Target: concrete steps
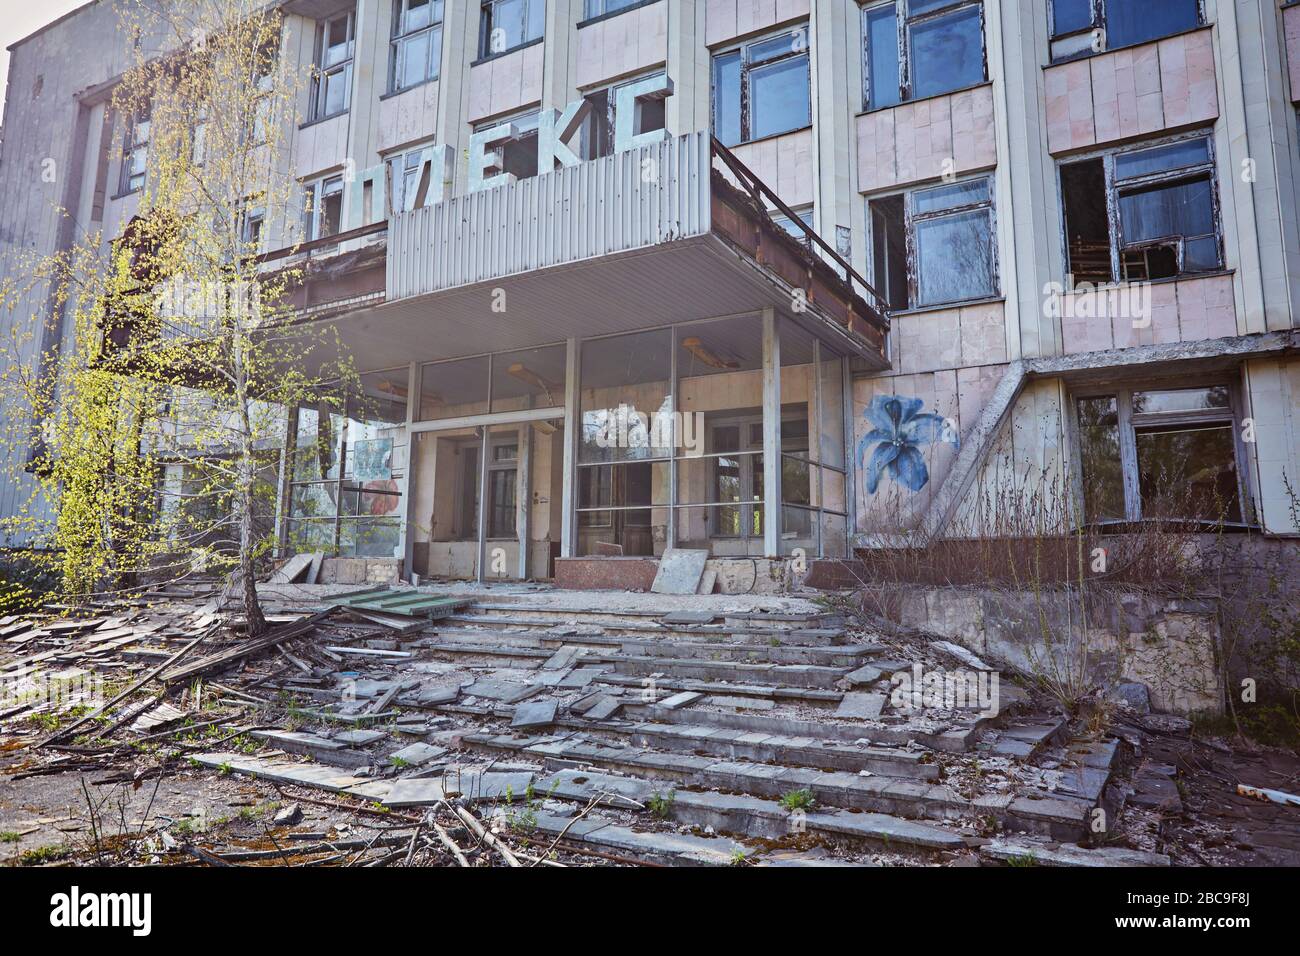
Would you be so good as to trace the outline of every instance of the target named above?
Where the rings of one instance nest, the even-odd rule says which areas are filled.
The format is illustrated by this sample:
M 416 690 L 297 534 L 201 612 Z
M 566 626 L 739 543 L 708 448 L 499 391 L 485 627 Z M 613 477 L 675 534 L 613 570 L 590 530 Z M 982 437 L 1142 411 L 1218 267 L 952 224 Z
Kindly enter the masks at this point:
M 568 615 L 524 617 L 512 617 L 504 615 L 459 614 L 446 617 L 441 620 L 458 626 L 496 628 L 523 628 L 540 632 L 556 631 L 556 636 L 580 636 L 583 629 L 618 637 L 652 637 L 669 639 L 718 640 L 765 644 L 773 641 L 810 646 L 843 644 L 848 640 L 843 627 L 755 626 L 746 623 L 681 625 L 664 624 L 653 618 L 627 621 L 611 620 L 570 620 Z
M 559 769 L 593 767 L 704 789 L 713 789 L 778 800 L 796 791 L 806 790 L 820 806 L 879 813 L 910 819 L 970 821 L 989 815 L 1009 828 L 1058 839 L 1079 839 L 1085 836 L 1088 807 L 1084 801 L 1061 799 L 1030 800 L 1006 795 L 968 800 L 952 788 L 924 781 L 800 767 L 788 767 L 607 744 L 572 734 L 540 737 L 484 733 L 463 736 L 464 744 L 490 752 L 521 754 Z
M 618 655 L 613 661 L 616 672 L 625 675 L 646 677 L 659 674 L 670 678 L 733 682 L 747 684 L 764 684 L 803 688 L 832 689 L 843 676 L 851 671 L 853 667 L 831 667 L 807 664 L 779 664 L 730 661 L 707 661 L 689 658 L 663 657 L 644 655 Z
M 802 834 L 865 842 L 875 846 L 925 851 L 958 850 L 967 846 L 962 836 L 951 831 L 886 815 L 809 807 L 800 812 L 783 806 L 779 801 L 752 796 L 665 788 L 661 783 L 642 778 L 566 769 L 538 781 L 537 790 L 555 798 L 587 803 L 600 794 L 607 805 L 640 811 L 655 805 L 663 817 L 695 827 L 710 827 L 716 832 L 775 841 Z

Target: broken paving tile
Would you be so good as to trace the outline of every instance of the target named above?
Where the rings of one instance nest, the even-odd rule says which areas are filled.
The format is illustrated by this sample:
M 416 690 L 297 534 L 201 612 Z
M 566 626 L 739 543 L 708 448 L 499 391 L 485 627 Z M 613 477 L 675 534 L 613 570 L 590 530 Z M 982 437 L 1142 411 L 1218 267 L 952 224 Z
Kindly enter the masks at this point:
M 580 649 L 575 647 L 562 647 L 543 663 L 541 669 L 551 671 L 568 669 L 580 653 Z
M 425 743 L 414 743 L 389 755 L 390 762 L 400 762 L 414 766 L 422 766 L 435 760 L 447 753 L 446 748 L 432 746 Z
M 434 804 L 445 798 L 442 778 L 403 778 L 394 781 L 384 803 L 391 807 L 421 806 Z
M 521 728 L 549 726 L 555 722 L 558 704 L 553 698 L 548 700 L 525 703 L 516 707 L 510 727 Z
M 879 717 L 887 700 L 885 694 L 846 693 L 835 713 L 835 717 L 873 720 Z
M 843 679 L 853 686 L 857 686 L 873 684 L 883 676 L 884 672 L 881 668 L 871 665 L 865 665 L 845 675 Z
M 694 703 L 702 699 L 704 695 L 700 693 L 691 691 L 684 691 L 673 695 L 659 702 L 659 706 L 669 710 L 679 709 Z
M 617 697 L 604 696 L 594 706 L 587 710 L 585 716 L 592 720 L 604 720 L 610 718 L 622 708 L 624 702 Z
M 346 731 L 335 735 L 332 739 L 347 746 L 364 747 L 388 736 L 384 732 L 372 730 L 359 729 Z
M 690 626 L 706 625 L 711 623 L 717 619 L 718 615 L 712 612 L 696 611 L 675 611 L 663 616 L 659 619 L 662 624 L 669 625 L 681 625 Z

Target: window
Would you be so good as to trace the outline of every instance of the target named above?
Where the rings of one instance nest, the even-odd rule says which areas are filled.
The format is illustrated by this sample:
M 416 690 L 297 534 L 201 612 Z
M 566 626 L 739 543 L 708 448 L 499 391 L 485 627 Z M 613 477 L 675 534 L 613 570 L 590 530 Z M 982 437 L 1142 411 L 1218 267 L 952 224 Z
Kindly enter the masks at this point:
M 983 4 L 969 0 L 889 0 L 883 3 L 870 3 L 861 8 L 864 66 L 864 109 L 881 109 L 908 100 L 935 96 L 981 84 L 987 77 L 983 32 Z
M 422 194 L 426 199 L 430 194 L 432 169 L 433 147 L 428 145 L 414 148 L 388 158 L 390 214 L 410 211 L 425 203 L 420 201 Z
M 579 156 L 586 161 L 610 155 L 615 151 L 615 136 L 616 107 L 619 90 L 647 78 L 639 77 L 633 80 L 587 94 L 584 98 L 592 107 L 580 131 Z M 646 97 L 636 101 L 633 128 L 634 135 L 665 129 L 665 110 L 664 99 L 660 97 Z
M 394 0 L 393 30 L 391 43 L 389 91 L 394 93 L 438 77 L 442 42 L 443 0 Z
M 1243 514 L 1231 390 L 1226 384 L 1194 388 L 1119 390 L 1075 398 L 1085 520 L 1091 523 L 1140 520 L 1144 518 L 1184 518 L 1241 523 Z
M 545 29 L 545 0 L 483 0 L 480 23 L 479 55 L 480 59 L 504 54 L 542 37 Z
M 349 109 L 355 41 L 355 13 L 350 11 L 319 23 L 317 27 L 316 46 L 316 64 L 313 80 L 311 119 L 318 120 L 342 114 Z
M 1139 281 L 1216 271 L 1223 267 L 1213 152 L 1209 137 L 1197 137 L 1150 147 L 1113 152 L 1103 156 L 1062 165 L 1060 172 L 1068 265 L 1075 282 Z
M 873 283 L 894 309 L 914 308 L 986 298 L 997 294 L 997 280 L 991 188 L 990 178 L 983 177 L 917 190 L 903 196 L 872 200 L 869 206 L 872 234 Z
M 516 127 L 516 136 L 497 149 L 498 167 L 503 173 L 512 173 L 518 180 L 538 175 L 538 133 L 539 113 L 533 112 L 524 115 L 497 119 L 475 126 L 475 132 L 510 123 Z
M 648 0 L 586 0 L 585 7 L 585 18 L 590 19 L 612 15 L 627 9 L 641 5 Z
M 120 189 L 121 194 L 129 194 L 143 189 L 146 177 L 151 124 L 148 112 L 143 111 L 132 118 L 127 126 L 124 142 Z
M 1133 46 L 1195 28 L 1203 24 L 1201 0 L 1053 0 L 1049 3 L 1052 61 L 1059 61 L 1093 53 Z
M 714 56 L 712 84 L 713 132 L 724 145 L 729 146 L 806 128 L 811 124 L 809 51 L 807 26 L 800 27 L 753 41 L 738 48 Z
M 812 250 L 812 243 L 804 229 L 800 227 L 799 222 L 811 229 L 814 221 L 814 208 L 811 204 L 797 208 L 791 209 L 798 222 L 779 212 L 773 212 L 771 216 L 772 222 L 806 247 Z M 816 252 L 821 253 L 820 246 Z
M 321 550 L 329 554 L 391 557 L 400 554 L 403 471 L 399 464 L 405 457 L 396 453 L 403 445 L 408 369 L 361 374 L 359 393 L 348 398 L 344 415 L 341 401 L 298 407 L 295 417 L 287 533 L 290 550 L 300 552 Z
M 265 221 L 265 209 L 260 205 L 249 203 L 244 206 L 241 213 L 240 224 L 240 237 L 250 254 L 257 254 L 261 252 Z
M 306 185 L 304 192 L 304 241 L 311 241 L 328 237 L 340 233 L 342 218 L 343 178 L 340 174 Z

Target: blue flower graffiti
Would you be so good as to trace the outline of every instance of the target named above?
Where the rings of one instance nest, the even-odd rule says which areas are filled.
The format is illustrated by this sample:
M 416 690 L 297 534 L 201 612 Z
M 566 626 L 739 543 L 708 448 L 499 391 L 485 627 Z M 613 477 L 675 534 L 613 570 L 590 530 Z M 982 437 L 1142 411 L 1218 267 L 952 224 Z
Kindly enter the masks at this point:
M 949 432 L 941 415 L 921 412 L 923 399 L 884 394 L 875 395 L 863 416 L 873 427 L 859 442 L 857 452 L 860 466 L 864 467 L 866 489 L 869 494 L 876 494 L 883 473 L 887 472 L 892 479 L 915 493 L 929 483 L 929 474 L 921 448 L 940 440 L 960 445 L 955 430 Z M 868 462 L 866 453 L 875 444 Z

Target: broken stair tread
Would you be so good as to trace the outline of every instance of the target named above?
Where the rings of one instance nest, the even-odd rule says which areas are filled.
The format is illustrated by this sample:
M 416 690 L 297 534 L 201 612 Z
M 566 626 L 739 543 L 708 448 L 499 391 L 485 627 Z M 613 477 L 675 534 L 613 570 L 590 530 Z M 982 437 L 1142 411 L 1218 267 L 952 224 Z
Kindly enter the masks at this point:
M 1066 867 L 1165 867 L 1171 865 L 1171 860 L 1167 855 L 1117 847 L 1086 848 L 1070 844 L 1050 845 L 1027 842 L 1015 842 L 1003 840 L 995 840 L 980 847 L 980 854 L 991 859 L 1003 862 L 1032 862 L 1039 865 Z

